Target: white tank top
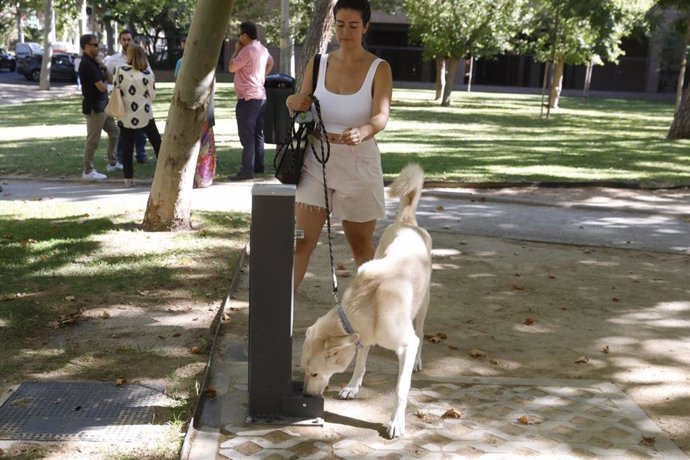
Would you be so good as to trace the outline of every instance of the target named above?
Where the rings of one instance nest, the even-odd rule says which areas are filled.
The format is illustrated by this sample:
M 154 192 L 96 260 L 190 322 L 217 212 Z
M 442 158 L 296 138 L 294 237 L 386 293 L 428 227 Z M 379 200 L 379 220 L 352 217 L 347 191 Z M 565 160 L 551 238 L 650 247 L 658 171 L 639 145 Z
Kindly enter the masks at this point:
M 345 129 L 364 125 L 371 117 L 373 96 L 372 91 L 373 79 L 378 66 L 382 59 L 377 58 L 373 61 L 359 90 L 352 94 L 341 95 L 330 92 L 326 88 L 325 82 L 328 54 L 322 54 L 316 88 L 314 93 L 320 102 L 323 123 L 327 132 L 337 134 L 342 133 Z

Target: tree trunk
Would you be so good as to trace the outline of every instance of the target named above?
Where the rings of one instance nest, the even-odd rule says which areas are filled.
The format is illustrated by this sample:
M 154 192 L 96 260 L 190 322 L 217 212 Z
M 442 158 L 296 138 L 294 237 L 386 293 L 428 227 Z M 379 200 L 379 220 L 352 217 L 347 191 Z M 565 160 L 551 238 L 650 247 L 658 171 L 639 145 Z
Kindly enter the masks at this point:
M 16 21 L 18 37 L 18 42 L 24 42 L 23 24 L 22 15 L 22 10 L 19 5 L 17 5 L 16 12 Z
M 468 81 L 467 88 L 467 92 L 470 93 L 472 84 L 473 72 L 474 57 L 471 55 L 469 59 Z
M 52 53 L 52 42 L 54 42 L 55 32 L 55 11 L 53 7 L 53 0 L 43 0 L 44 14 L 44 24 L 43 43 L 44 51 L 42 59 L 40 80 L 39 87 L 40 90 L 50 90 L 50 77 Z
M 687 29 L 683 45 L 683 52 L 681 61 L 680 66 L 678 79 L 677 86 L 675 104 L 675 110 L 677 111 L 681 104 L 683 93 L 685 74 L 687 65 L 688 57 L 688 47 L 690 44 L 690 17 L 687 21 Z
M 207 116 L 207 108 L 212 92 L 212 87 L 219 54 L 232 7 L 233 2 L 226 0 L 199 0 L 194 13 L 185 50 L 183 63 L 175 87 L 168 114 L 166 127 L 144 218 L 143 227 L 148 231 L 186 230 L 191 228 L 191 195 L 199 147 L 201 127 Z
M 679 106 L 675 112 L 673 121 L 666 139 L 690 139 L 690 89 L 686 90 Z
M 585 76 L 584 86 L 583 91 L 583 97 L 585 101 L 585 103 L 588 99 L 591 83 L 593 67 L 593 63 L 590 61 L 587 65 Z
M 79 17 L 79 34 L 80 36 L 85 34 L 87 29 L 87 22 L 88 18 L 87 11 L 87 0 L 80 0 L 79 5 L 80 16 Z
M 443 93 L 446 83 L 446 59 L 438 55 L 435 60 L 436 75 L 435 84 L 435 96 L 434 101 L 439 101 Z
M 296 73 L 297 85 L 298 91 L 301 86 L 303 76 L 308 60 L 314 55 L 326 52 L 331 30 L 333 25 L 334 19 L 331 13 L 334 6 L 337 0 L 317 0 L 315 4 L 314 10 L 303 48 L 303 56 Z
M 450 106 L 451 102 L 451 94 L 453 90 L 454 86 L 456 73 L 460 58 L 456 57 L 452 57 L 448 59 L 448 74 L 445 87 L 444 86 L 443 96 L 441 104 L 443 106 Z
M 554 71 L 551 78 L 551 85 L 549 101 L 549 109 L 559 109 L 559 100 L 562 89 L 562 85 L 564 69 L 565 62 L 563 58 L 559 58 L 555 66 Z

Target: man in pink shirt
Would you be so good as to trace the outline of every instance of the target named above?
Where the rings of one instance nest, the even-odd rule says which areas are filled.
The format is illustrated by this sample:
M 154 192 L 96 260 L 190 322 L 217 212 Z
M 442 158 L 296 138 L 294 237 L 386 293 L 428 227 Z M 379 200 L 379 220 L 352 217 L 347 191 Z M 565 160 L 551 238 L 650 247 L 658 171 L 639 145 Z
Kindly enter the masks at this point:
M 263 129 L 266 104 L 266 92 L 264 87 L 265 77 L 273 69 L 274 61 L 266 48 L 257 38 L 257 32 L 256 25 L 251 22 L 243 22 L 240 26 L 240 31 L 233 56 L 228 66 L 228 71 L 235 74 L 234 83 L 237 99 L 236 116 L 240 141 L 243 148 L 241 170 L 235 175 L 230 177 L 230 180 L 244 180 L 253 178 L 255 173 L 261 173 L 265 172 L 264 159 L 264 136 Z

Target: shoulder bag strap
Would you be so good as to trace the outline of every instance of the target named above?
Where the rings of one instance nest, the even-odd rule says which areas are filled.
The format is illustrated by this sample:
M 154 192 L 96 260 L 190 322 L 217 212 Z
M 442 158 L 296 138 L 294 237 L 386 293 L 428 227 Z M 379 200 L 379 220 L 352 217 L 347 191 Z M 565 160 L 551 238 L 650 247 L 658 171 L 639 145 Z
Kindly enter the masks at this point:
M 311 95 L 313 96 L 317 86 L 319 70 L 321 58 L 321 54 L 316 54 L 314 58 L 313 70 L 312 77 L 312 90 Z

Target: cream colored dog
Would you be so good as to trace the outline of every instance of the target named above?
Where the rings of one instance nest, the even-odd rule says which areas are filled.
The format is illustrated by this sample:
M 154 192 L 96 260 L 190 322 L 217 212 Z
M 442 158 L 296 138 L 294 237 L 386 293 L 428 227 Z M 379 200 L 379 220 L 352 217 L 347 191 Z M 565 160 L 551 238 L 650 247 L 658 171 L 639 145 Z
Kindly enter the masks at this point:
M 354 399 L 361 386 L 370 345 L 378 345 L 396 352 L 399 362 L 395 407 L 388 425 L 388 435 L 393 438 L 405 434 L 405 413 L 413 368 L 416 372 L 422 368 L 421 353 L 424 322 L 428 306 L 431 269 L 431 238 L 427 231 L 418 226 L 415 215 L 423 186 L 424 172 L 417 164 L 410 164 L 403 169 L 390 188 L 390 195 L 400 198 L 400 207 L 396 221 L 387 228 L 382 235 L 373 260 L 362 265 L 343 297 L 342 307 L 334 308 L 320 318 L 307 330 L 300 363 L 305 373 L 304 394 L 315 396 L 323 394 L 332 375 L 346 370 L 357 352 L 357 358 L 353 375 L 349 383 L 339 394 L 340 399 Z

